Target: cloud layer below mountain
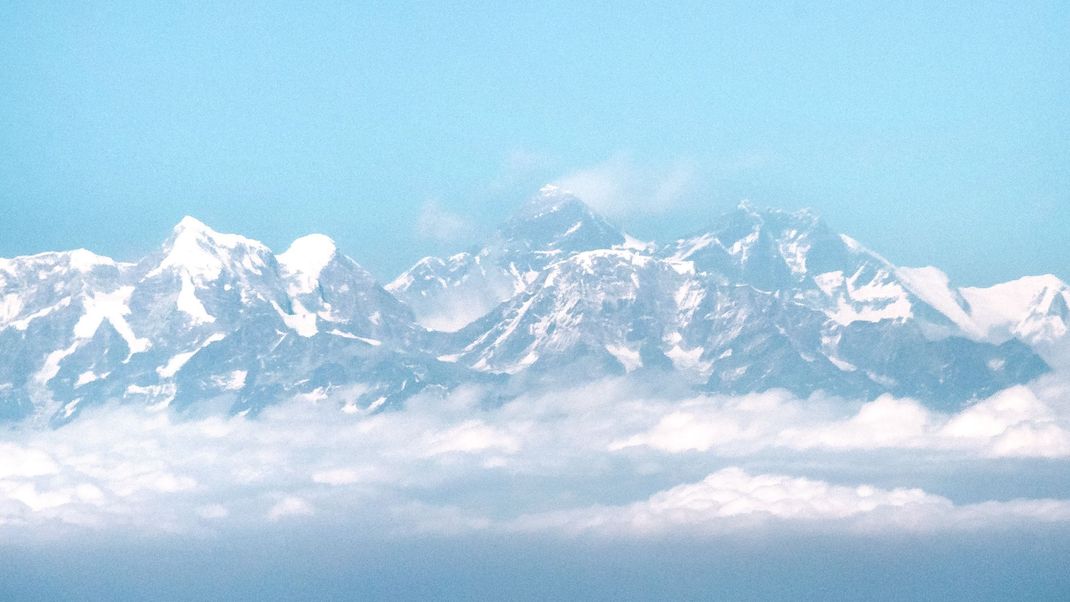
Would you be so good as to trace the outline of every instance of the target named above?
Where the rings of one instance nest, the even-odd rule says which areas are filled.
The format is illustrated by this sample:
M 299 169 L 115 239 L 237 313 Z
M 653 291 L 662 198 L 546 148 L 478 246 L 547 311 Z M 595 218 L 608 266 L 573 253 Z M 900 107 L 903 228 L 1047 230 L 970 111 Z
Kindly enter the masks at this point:
M 353 524 L 378 535 L 541 532 L 560 533 L 591 532 L 629 537 L 680 530 L 711 533 L 788 523 L 855 532 L 968 530 L 1070 522 L 1070 491 L 1061 459 L 1070 456 L 1070 416 L 1065 383 L 1052 376 L 1025 387 L 1010 388 L 950 415 L 930 410 L 915 401 L 884 396 L 866 403 L 816 396 L 803 400 L 781 391 L 739 396 L 669 396 L 655 383 L 612 378 L 572 389 L 529 393 L 503 405 L 488 405 L 486 391 L 464 387 L 444 398 L 429 394 L 413 398 L 404 410 L 370 415 L 340 415 L 338 399 L 297 399 L 269 409 L 256 419 L 215 414 L 183 415 L 131 406 L 105 406 L 58 430 L 7 429 L 0 440 L 0 529 L 7 537 L 32 539 L 88 530 L 139 533 L 207 533 L 295 524 Z M 1018 480 L 1004 478 L 1011 466 Z

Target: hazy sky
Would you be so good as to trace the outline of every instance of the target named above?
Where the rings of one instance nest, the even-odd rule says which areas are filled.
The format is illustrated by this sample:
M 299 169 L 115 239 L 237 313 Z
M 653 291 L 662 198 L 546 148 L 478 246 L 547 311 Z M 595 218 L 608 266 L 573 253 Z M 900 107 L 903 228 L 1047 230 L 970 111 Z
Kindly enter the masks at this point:
M 871 3 L 783 3 L 622 7 L 620 3 L 458 4 L 281 3 L 2 3 L 0 12 L 0 257 L 81 246 L 120 258 L 134 258 L 156 247 L 183 214 L 193 214 L 220 230 L 242 232 L 280 251 L 297 235 L 319 230 L 384 279 L 423 255 L 458 249 L 476 240 L 546 181 L 564 181 L 589 195 L 593 203 L 640 237 L 663 239 L 687 233 L 746 196 L 758 205 L 817 208 L 836 229 L 850 233 L 899 264 L 938 264 L 963 284 L 984 284 L 1028 273 L 1052 272 L 1070 279 L 1070 7 L 1069 3 Z

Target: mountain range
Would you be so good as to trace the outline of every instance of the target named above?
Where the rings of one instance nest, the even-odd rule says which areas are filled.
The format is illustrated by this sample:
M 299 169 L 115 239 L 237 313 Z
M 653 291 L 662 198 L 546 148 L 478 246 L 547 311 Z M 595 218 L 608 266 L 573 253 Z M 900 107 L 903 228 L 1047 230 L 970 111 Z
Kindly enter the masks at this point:
M 426 257 L 384 287 L 324 235 L 303 236 L 278 255 L 256 240 L 215 231 L 192 217 L 183 218 L 160 249 L 133 263 L 118 262 L 81 249 L 0 260 L 0 418 L 61 426 L 89 407 L 111 402 L 248 414 L 285 399 L 330 400 L 346 413 L 367 413 L 398 407 L 412 394 L 476 383 L 508 392 L 545 382 L 570 384 L 607 375 L 665 375 L 698 391 L 741 393 L 782 387 L 804 397 L 819 390 L 847 398 L 871 398 L 884 393 L 914 397 L 935 408 L 950 409 L 1070 363 L 1070 287 L 1054 276 L 1033 276 L 985 288 L 957 287 L 939 269 L 897 267 L 852 238 L 832 231 L 814 212 L 758 209 L 746 203 L 686 237 L 662 244 L 642 242 L 620 230 L 565 190 L 547 185 L 482 246 L 444 258 Z

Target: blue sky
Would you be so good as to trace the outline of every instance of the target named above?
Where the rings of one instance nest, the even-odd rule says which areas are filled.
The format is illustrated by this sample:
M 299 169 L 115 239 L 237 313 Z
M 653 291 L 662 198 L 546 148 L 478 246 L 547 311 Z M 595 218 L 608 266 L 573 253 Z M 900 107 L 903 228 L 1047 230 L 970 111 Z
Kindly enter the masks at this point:
M 963 284 L 983 284 L 1036 272 L 1070 277 L 1070 3 L 798 3 L 651 6 L 585 3 L 398 4 L 187 3 L 4 3 L 0 15 L 0 257 L 81 246 L 120 258 L 134 258 L 156 247 L 183 214 L 193 214 L 217 228 L 259 238 L 280 252 L 296 235 L 322 231 L 379 276 L 387 279 L 424 254 L 456 250 L 477 240 L 546 181 L 566 181 L 600 196 L 595 203 L 639 237 L 663 239 L 687 233 L 745 197 L 759 205 L 816 208 L 832 223 L 902 265 L 937 264 Z

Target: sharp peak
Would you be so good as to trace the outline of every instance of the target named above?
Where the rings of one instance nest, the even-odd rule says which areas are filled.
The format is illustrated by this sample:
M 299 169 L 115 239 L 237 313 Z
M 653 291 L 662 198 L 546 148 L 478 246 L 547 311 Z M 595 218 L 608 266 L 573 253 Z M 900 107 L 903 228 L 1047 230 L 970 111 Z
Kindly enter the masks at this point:
M 572 191 L 555 184 L 546 184 L 539 189 L 536 194 L 529 198 L 529 203 L 539 203 L 569 201 L 573 201 L 583 203 L 583 201 Z
M 757 207 L 748 200 L 742 200 L 735 209 L 723 213 L 711 223 L 704 232 L 717 231 L 727 227 L 731 228 L 749 224 L 752 229 L 768 232 L 788 229 L 814 232 L 828 230 L 828 225 L 814 209 L 806 208 L 790 211 L 778 208 L 764 207 Z
M 173 246 L 175 242 L 184 239 L 206 239 L 217 245 L 228 247 L 243 245 L 267 249 L 265 245 L 259 241 L 237 234 L 219 232 L 193 216 L 186 215 L 173 227 L 171 236 L 166 245 Z
M 680 240 L 687 240 L 697 237 L 714 235 L 718 236 L 724 231 L 745 227 L 751 230 L 764 232 L 777 231 L 785 227 L 810 232 L 822 231 L 828 234 L 834 234 L 817 212 L 810 208 L 804 208 L 792 211 L 769 207 L 758 207 L 750 199 L 743 199 L 733 209 L 722 212 L 705 226 Z
M 177 241 L 184 239 L 205 239 L 214 240 L 220 237 L 233 236 L 238 235 L 228 235 L 222 234 L 198 219 L 187 214 L 173 227 L 169 243 L 173 244 Z
M 188 231 L 197 232 L 216 233 L 217 232 L 200 220 L 190 215 L 186 215 L 173 227 L 172 231 L 177 234 L 179 233 Z
M 531 199 L 535 201 L 560 200 L 570 200 L 585 204 L 585 202 L 580 198 L 576 192 L 559 184 L 551 183 L 547 183 L 541 187 Z
M 569 207 L 579 208 L 588 213 L 595 214 L 591 207 L 571 191 L 554 184 L 546 184 L 540 188 L 536 194 L 528 198 L 515 216 L 522 219 L 537 217 Z
M 821 220 L 820 214 L 812 208 L 806 207 L 793 211 L 772 207 L 760 207 L 756 205 L 749 199 L 741 199 L 737 205 L 735 210 L 728 213 L 729 215 L 742 213 L 751 215 L 756 217 L 779 216 L 786 216 L 797 219 L 816 222 Z

